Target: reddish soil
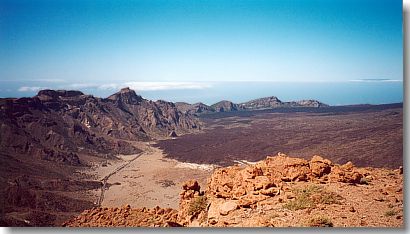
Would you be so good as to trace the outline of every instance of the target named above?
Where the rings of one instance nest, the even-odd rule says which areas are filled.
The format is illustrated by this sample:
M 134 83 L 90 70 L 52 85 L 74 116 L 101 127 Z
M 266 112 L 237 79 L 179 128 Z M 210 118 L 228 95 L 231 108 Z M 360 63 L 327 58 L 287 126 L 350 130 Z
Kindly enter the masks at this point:
M 238 165 L 216 169 L 209 178 L 206 188 L 202 191 L 197 181 L 190 180 L 183 184 L 178 210 L 156 207 L 152 209 L 134 207 L 132 210 L 129 205 L 112 208 L 96 208 L 85 211 L 78 216 L 65 222 L 63 226 L 74 227 L 122 227 L 126 226 L 135 227 L 167 227 L 171 226 L 198 227 L 380 227 L 389 227 L 402 228 L 404 223 L 403 208 L 403 168 L 394 170 L 378 168 L 357 168 L 350 162 L 343 165 L 334 164 L 330 161 L 319 156 L 313 156 L 310 161 L 298 158 L 293 158 L 280 154 L 250 165 Z
M 342 164 L 351 161 L 358 166 L 363 166 L 397 168 L 403 164 L 403 113 L 402 104 L 388 104 L 390 105 L 316 108 L 277 109 L 273 110 L 232 112 L 204 115 L 200 118 L 206 123 L 203 133 L 185 135 L 172 140 L 159 141 L 158 146 L 171 158 L 186 162 L 219 164 L 223 166 L 232 165 L 237 160 L 259 161 L 266 156 L 282 152 L 292 156 L 308 158 L 315 154 L 322 155 L 336 163 Z

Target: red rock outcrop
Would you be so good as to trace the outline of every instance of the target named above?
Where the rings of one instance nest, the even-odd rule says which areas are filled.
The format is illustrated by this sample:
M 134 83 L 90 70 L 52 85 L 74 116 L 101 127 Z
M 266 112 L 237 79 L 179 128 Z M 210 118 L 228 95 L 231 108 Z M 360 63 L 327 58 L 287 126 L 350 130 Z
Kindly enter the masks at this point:
M 402 219 L 402 190 L 398 186 L 403 181 L 399 170 L 394 171 L 385 169 L 357 168 L 350 162 L 343 165 L 335 165 L 328 160 L 316 155 L 309 161 L 303 159 L 289 157 L 283 154 L 279 154 L 251 165 L 233 166 L 217 169 L 208 180 L 206 191 L 200 191 L 200 187 L 197 181 L 193 180 L 188 181 L 181 186 L 183 190 L 180 194 L 180 204 L 178 213 L 171 220 L 176 226 L 201 227 L 222 227 L 231 226 L 235 227 L 278 226 L 333 226 L 332 220 L 319 216 L 312 216 L 313 210 L 315 214 L 326 214 L 335 218 L 337 225 L 366 226 L 366 222 L 357 218 L 358 213 L 373 216 L 369 222 L 375 223 L 380 222 L 380 208 L 384 205 L 374 204 L 374 201 L 380 202 L 387 201 L 391 202 L 389 207 L 397 207 L 395 211 L 390 211 L 385 216 L 398 213 L 397 219 Z M 67 222 L 66 226 L 84 226 L 95 225 L 100 226 L 100 222 L 95 222 L 96 217 L 86 218 L 91 213 L 89 211 L 72 221 Z M 392 185 L 383 189 L 381 181 L 385 181 L 389 180 Z M 377 209 L 370 214 L 368 210 L 373 209 L 369 204 L 377 205 Z M 169 219 L 163 219 L 164 223 L 157 223 L 158 226 L 164 226 Z M 400 220 L 391 224 L 392 226 L 400 224 Z M 354 190 L 355 196 L 347 196 Z M 352 221 L 348 221 L 347 217 L 351 217 Z M 104 213 L 97 216 L 105 217 Z M 110 221 L 104 220 L 104 225 Z M 359 186 L 351 186 L 356 184 L 362 184 Z M 381 194 L 387 198 L 380 198 Z M 389 179 L 388 175 L 395 176 Z M 304 213 L 298 210 L 307 210 Z M 361 179 L 366 177 L 368 181 Z M 366 186 L 363 190 L 360 186 Z
M 169 208 L 164 208 L 156 207 L 152 209 L 143 208 L 141 209 L 132 209 L 128 204 L 121 208 L 94 208 L 89 210 L 85 210 L 81 215 L 63 224 L 63 226 L 70 227 L 76 227 L 80 226 L 87 227 L 137 227 L 169 227 L 178 226 L 177 219 L 178 215 L 176 210 Z

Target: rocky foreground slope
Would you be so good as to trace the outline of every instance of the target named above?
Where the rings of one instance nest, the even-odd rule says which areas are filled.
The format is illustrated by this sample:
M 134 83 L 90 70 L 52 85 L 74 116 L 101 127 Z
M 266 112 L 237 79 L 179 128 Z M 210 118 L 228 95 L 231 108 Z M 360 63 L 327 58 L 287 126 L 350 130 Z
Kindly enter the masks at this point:
M 116 208 L 106 208 L 100 207 L 87 210 L 80 215 L 64 223 L 64 226 L 75 227 L 80 226 L 107 227 L 111 226 L 186 227 L 294 227 L 302 226 L 323 227 L 358 227 L 362 226 L 379 227 L 403 227 L 403 168 L 393 170 L 378 168 L 357 168 L 350 162 L 343 165 L 337 165 L 316 155 L 309 161 L 303 159 L 289 157 L 283 154 L 279 154 L 251 165 L 238 165 L 225 168 L 217 169 L 209 179 L 206 188 L 203 192 L 195 180 L 187 181 L 182 187 L 179 210 L 158 207 L 152 208 L 132 208 L 128 205 Z

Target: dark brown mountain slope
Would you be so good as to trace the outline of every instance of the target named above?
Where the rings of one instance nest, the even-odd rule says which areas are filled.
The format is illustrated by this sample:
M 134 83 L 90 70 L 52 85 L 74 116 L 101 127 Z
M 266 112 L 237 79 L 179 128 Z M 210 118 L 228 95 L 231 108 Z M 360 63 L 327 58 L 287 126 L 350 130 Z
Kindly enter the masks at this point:
M 242 110 L 245 109 L 241 107 L 241 106 L 230 101 L 223 100 L 210 106 L 217 112 L 226 112 Z
M 142 152 L 129 141 L 144 141 L 149 139 L 166 137 L 172 132 L 179 134 L 190 132 L 200 128 L 200 122 L 190 115 L 179 112 L 173 103 L 162 101 L 155 102 L 144 99 L 132 90 L 126 88 L 108 98 L 99 98 L 84 94 L 78 91 L 52 90 L 42 90 L 33 98 L 7 99 L 0 99 L 0 226 L 51 226 L 58 225 L 69 216 L 83 210 L 94 206 L 94 200 L 88 196 L 89 190 L 98 189 L 102 186 L 101 182 L 78 173 L 79 169 L 91 166 L 93 161 L 100 162 L 119 154 L 134 154 Z
M 139 96 L 132 90 L 125 88 L 105 99 L 86 95 L 78 91 L 52 90 L 42 90 L 34 98 L 2 99 L 0 103 L 0 144 L 2 153 L 16 154 L 24 154 L 52 161 L 59 161 L 75 165 L 81 164 L 76 153 L 84 153 L 98 155 L 131 154 L 139 151 L 124 140 L 146 140 L 153 138 L 168 136 L 170 132 L 175 131 L 179 134 L 188 132 L 199 128 L 199 122 L 189 115 L 181 113 L 172 102 L 146 100 Z
M 200 102 L 198 103 L 191 104 L 183 102 L 176 102 L 175 104 L 178 109 L 179 110 L 184 113 L 192 114 L 196 114 L 209 113 L 215 112 L 215 109 L 212 107 Z

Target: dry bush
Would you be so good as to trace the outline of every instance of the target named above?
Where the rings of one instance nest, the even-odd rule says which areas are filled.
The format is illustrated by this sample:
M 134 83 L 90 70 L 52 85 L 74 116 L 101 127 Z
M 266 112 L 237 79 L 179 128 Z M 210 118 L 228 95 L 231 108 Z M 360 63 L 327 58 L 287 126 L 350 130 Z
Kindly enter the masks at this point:
M 318 217 L 314 217 L 309 220 L 308 222 L 308 226 L 311 227 L 333 227 L 333 224 L 329 217 L 319 216 Z
M 205 196 L 199 196 L 195 198 L 191 201 L 191 202 L 188 209 L 188 214 L 191 215 L 197 215 L 199 214 L 206 209 L 207 205 L 207 200 Z
M 388 217 L 393 216 L 397 214 L 397 212 L 393 210 L 389 210 L 385 212 L 384 215 L 386 217 Z
M 340 202 L 343 198 L 339 195 L 333 192 L 326 191 L 321 187 L 315 185 L 311 185 L 301 189 L 293 190 L 296 196 L 294 200 L 289 201 L 282 207 L 291 210 L 297 210 L 315 207 L 316 204 L 341 204 Z

